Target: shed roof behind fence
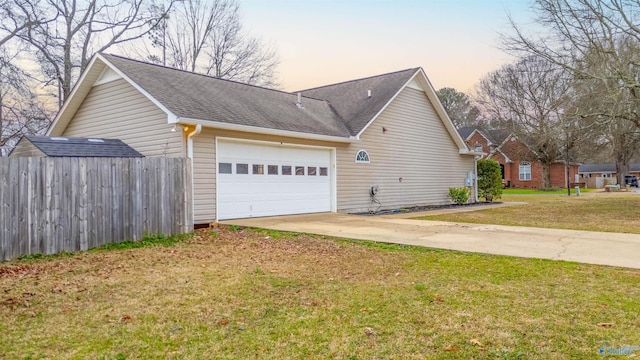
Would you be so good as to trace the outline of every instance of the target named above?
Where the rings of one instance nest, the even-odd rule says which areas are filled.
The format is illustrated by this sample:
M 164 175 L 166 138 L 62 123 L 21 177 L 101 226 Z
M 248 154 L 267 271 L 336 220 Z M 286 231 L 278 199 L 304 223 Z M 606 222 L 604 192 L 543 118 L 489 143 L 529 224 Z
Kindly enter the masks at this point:
M 47 156 L 52 157 L 145 157 L 143 155 L 119 139 L 89 138 L 68 137 L 56 136 L 24 136 L 30 142 Z

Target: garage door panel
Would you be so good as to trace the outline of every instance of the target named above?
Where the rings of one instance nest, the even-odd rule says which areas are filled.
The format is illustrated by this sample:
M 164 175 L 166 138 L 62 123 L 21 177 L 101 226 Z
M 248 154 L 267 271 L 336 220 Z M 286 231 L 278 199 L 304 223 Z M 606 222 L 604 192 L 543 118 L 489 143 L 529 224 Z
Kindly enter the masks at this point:
M 218 220 L 238 218 L 331 211 L 331 149 L 308 148 L 284 146 L 277 144 L 272 145 L 224 141 L 218 140 L 218 164 L 223 163 L 232 164 L 230 174 L 217 174 L 218 190 Z M 248 164 L 249 174 L 237 174 L 236 164 Z M 263 165 L 264 174 L 253 174 L 253 164 Z M 277 174 L 268 174 L 268 165 L 277 166 Z M 283 175 L 283 166 L 291 166 L 291 175 Z M 295 168 L 304 166 L 304 175 L 296 175 Z M 309 167 L 312 167 L 316 175 L 309 175 Z M 321 168 L 324 168 L 324 176 L 320 176 Z

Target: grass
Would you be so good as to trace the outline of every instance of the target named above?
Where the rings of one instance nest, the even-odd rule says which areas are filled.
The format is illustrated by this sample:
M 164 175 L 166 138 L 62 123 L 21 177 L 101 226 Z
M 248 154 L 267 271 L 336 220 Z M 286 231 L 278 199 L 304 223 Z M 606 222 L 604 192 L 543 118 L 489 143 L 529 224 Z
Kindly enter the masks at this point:
M 573 263 L 471 254 L 423 248 L 325 238 L 276 231 L 222 228 L 218 231 L 204 230 L 168 245 L 86 252 L 64 257 L 7 262 L 0 266 L 0 358 L 109 359 L 227 359 L 250 358 L 273 359 L 413 359 L 436 358 L 541 359 L 596 358 L 601 344 L 613 347 L 640 345 L 639 321 L 640 271 Z
M 518 195 L 504 195 L 502 200 L 508 202 L 524 202 L 528 204 L 469 212 L 420 217 L 419 219 L 472 223 L 567 229 L 640 234 L 640 218 L 637 213 L 640 208 L 640 197 L 631 195 L 570 197 L 566 196 L 540 196 Z
M 503 194 L 506 195 L 548 195 L 567 195 L 567 189 L 557 189 L 546 191 L 535 189 L 533 189 L 509 188 L 511 189 L 503 189 Z M 580 189 L 581 193 L 588 193 L 593 191 L 593 189 Z M 572 187 L 571 192 L 572 196 L 575 194 L 575 190 Z

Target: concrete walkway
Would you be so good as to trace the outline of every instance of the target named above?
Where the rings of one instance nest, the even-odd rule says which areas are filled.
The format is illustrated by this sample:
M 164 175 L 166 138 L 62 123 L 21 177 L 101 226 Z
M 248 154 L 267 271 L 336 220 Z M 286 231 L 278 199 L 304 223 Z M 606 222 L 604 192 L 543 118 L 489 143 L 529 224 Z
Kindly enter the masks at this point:
M 617 266 L 640 269 L 640 235 L 522 227 L 494 225 L 469 224 L 407 219 L 407 214 L 375 216 L 365 216 L 331 213 L 322 213 L 222 221 L 227 224 L 324 235 L 337 237 L 421 246 L 443 249 L 522 257 L 575 261 L 585 263 Z M 420 213 L 408 214 L 412 217 L 421 215 Z

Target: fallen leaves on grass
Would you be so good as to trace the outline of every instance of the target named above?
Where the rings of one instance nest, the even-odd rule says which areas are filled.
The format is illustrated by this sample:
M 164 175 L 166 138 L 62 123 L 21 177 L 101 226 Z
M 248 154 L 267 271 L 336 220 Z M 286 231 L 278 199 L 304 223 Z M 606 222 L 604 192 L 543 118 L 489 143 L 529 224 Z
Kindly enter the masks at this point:
M 598 323 L 597 326 L 602 327 L 609 328 L 614 326 L 614 323 L 610 322 L 600 322 L 602 323 Z
M 482 343 L 477 339 L 470 339 L 469 342 L 474 345 L 478 346 L 482 346 Z
M 376 331 L 369 327 L 366 327 L 364 331 L 366 335 L 370 336 L 375 337 L 378 335 Z
M 445 347 L 444 348 L 443 350 L 447 352 L 455 352 L 459 350 L 460 350 L 460 348 L 456 346 L 450 345 Z

